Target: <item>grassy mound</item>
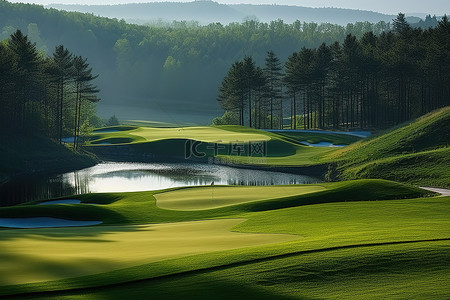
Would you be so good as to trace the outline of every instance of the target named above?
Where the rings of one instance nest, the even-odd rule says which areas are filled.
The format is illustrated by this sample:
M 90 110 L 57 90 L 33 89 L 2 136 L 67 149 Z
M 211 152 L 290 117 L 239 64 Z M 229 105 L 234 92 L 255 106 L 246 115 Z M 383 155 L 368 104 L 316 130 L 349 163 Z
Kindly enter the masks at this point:
M 390 180 L 394 180 L 402 182 L 407 182 L 419 186 L 432 186 L 450 187 L 450 154 L 450 148 L 443 148 L 441 149 L 433 150 L 376 160 L 352 167 L 345 170 L 343 174 L 349 178 L 384 178 Z
M 215 204 L 208 207 L 201 198 L 198 205 L 187 199 L 195 207 L 203 206 L 208 209 L 185 211 L 169 210 L 158 207 L 154 194 L 163 194 L 159 191 L 120 193 L 89 194 L 65 197 L 69 199 L 77 199 L 84 203 L 96 203 L 101 205 L 89 204 L 63 204 L 47 206 L 43 205 L 23 205 L 0 208 L 0 217 L 51 217 L 75 220 L 98 220 L 107 225 L 121 225 L 159 223 L 198 220 L 207 219 L 213 217 L 236 216 L 242 213 L 280 209 L 291 207 L 333 202 L 364 201 L 413 198 L 430 195 L 434 193 L 417 188 L 384 180 L 360 180 L 354 181 L 308 185 L 302 185 L 297 188 L 287 189 L 283 186 L 255 187 L 253 191 L 254 196 L 248 195 L 241 199 L 248 187 L 241 186 L 229 187 L 235 197 L 226 200 L 234 204 L 216 208 Z M 173 193 L 175 201 L 180 195 L 193 194 L 206 195 L 212 193 L 209 186 L 194 188 L 177 188 L 166 190 L 164 194 L 168 197 Z M 180 200 L 177 204 L 181 203 L 185 200 Z M 265 195 L 273 195 L 269 198 Z M 224 191 L 229 188 L 224 187 Z
M 117 137 L 119 138 L 104 138 L 97 140 L 91 142 L 91 144 L 125 144 L 130 143 L 134 141 L 132 138 L 127 138 L 121 137 L 123 138 Z
M 31 230 L 12 230 L 0 231 L 2 273 L 9 276 L 0 276 L 0 286 L 12 284 L 19 284 L 48 281 L 66 278 L 102 273 L 131 266 L 166 260 L 166 259 L 204 253 L 275 243 L 291 241 L 300 238 L 295 235 L 239 233 L 230 231 L 231 228 L 243 222 L 243 219 L 223 219 L 134 226 L 117 226 L 111 227 L 106 230 L 100 226 L 82 229 L 62 228 Z
M 348 145 L 357 142 L 363 138 L 357 136 L 351 135 L 342 134 L 324 133 L 300 132 L 277 132 L 275 133 L 283 137 L 288 138 L 297 142 L 307 142 L 312 144 L 316 144 L 322 142 L 327 142 L 331 143 L 335 145 Z
M 161 128 L 140 127 L 114 132 L 109 132 L 106 128 L 104 133 L 96 131 L 86 146 L 89 150 L 96 152 L 96 147 L 121 146 L 126 145 L 131 147 L 135 154 L 143 156 L 150 154 L 159 157 L 184 159 L 187 151 L 186 145 L 201 142 L 195 146 L 198 151 L 206 155 L 199 159 L 206 159 L 215 157 L 226 163 L 269 166 L 304 166 L 321 164 L 323 155 L 335 150 L 331 148 L 318 148 L 301 145 L 297 140 L 289 137 L 241 126 L 225 125 L 226 126 L 205 127 Z M 328 140 L 327 135 L 321 134 L 311 134 L 310 138 L 322 141 Z M 263 144 L 259 151 L 254 151 L 252 147 L 256 143 Z M 332 141 L 337 142 L 337 137 Z
M 213 269 L 164 278 L 146 280 L 112 287 L 48 294 L 35 299 L 46 299 L 49 295 L 59 299 L 73 299 L 77 296 L 84 299 L 140 298 L 151 294 L 154 299 L 172 299 L 180 297 L 186 299 L 206 299 L 214 295 L 219 299 L 243 298 L 248 299 L 384 299 L 389 298 L 416 299 L 441 299 L 448 298 L 448 292 L 445 287 L 448 282 L 448 269 L 445 265 L 449 258 L 449 242 L 431 242 L 414 244 L 384 245 L 374 247 L 336 250 L 301 254 L 284 258 L 278 258 L 223 268 Z
M 449 146 L 450 140 L 450 107 L 446 107 L 421 117 L 408 124 L 387 132 L 375 137 L 366 139 L 330 154 L 327 157 L 339 160 L 351 160 L 361 162 L 400 155 L 401 154 L 407 154 L 436 149 Z
M 156 205 L 161 208 L 165 209 L 180 210 L 200 210 L 216 208 L 255 201 L 261 201 L 276 198 L 301 195 L 315 192 L 327 189 L 323 186 L 305 185 L 290 185 L 288 186 L 279 186 L 275 187 L 271 186 L 256 187 L 252 186 L 216 186 L 208 188 L 203 187 L 179 189 L 178 190 L 154 194 L 157 201 Z
M 153 142 L 153 141 L 177 139 L 201 141 L 207 143 L 214 143 L 225 144 L 237 141 L 241 142 L 258 141 L 266 141 L 270 139 L 268 136 L 260 133 L 247 133 L 243 132 L 239 133 L 233 132 L 215 127 L 190 127 L 168 128 L 137 127 L 136 129 L 117 132 L 109 132 L 104 134 L 102 138 L 129 138 L 131 139 L 130 143 L 143 142 Z
M 344 179 L 369 178 L 376 178 L 393 179 L 410 183 L 424 185 L 428 184 L 439 187 L 450 187 L 449 180 L 450 175 L 448 165 L 448 148 L 450 141 L 450 106 L 426 115 L 408 124 L 375 137 L 360 141 L 345 148 L 327 154 L 324 159 L 330 162 L 337 162 L 337 169 L 331 172 L 331 178 Z
M 95 129 L 94 132 L 95 133 L 106 133 L 116 131 L 125 131 L 132 130 L 137 128 L 137 126 L 129 126 L 123 125 L 120 125 L 116 126 L 112 126 L 100 128 Z
M 141 298 L 150 293 L 155 296 L 192 298 L 198 295 L 207 295 L 217 289 L 223 291 L 224 299 L 241 290 L 247 298 L 280 295 L 288 297 L 350 298 L 353 294 L 365 298 L 384 298 L 389 297 L 410 298 L 415 295 L 442 298 L 447 296 L 448 266 L 450 243 L 448 196 L 439 198 L 329 203 L 250 213 L 243 213 L 233 216 L 248 219 L 236 225 L 232 230 L 241 233 L 288 234 L 301 237 L 281 244 L 270 244 L 244 248 L 210 252 L 152 262 L 100 274 L 54 281 L 0 287 L 0 294 L 45 292 L 31 297 L 54 297 L 61 300 L 64 296 L 91 299 L 131 296 Z M 59 243 L 88 244 L 97 243 L 95 247 L 86 248 L 84 259 L 88 260 L 90 254 L 100 248 L 127 241 L 117 236 L 131 238 L 131 244 L 152 234 L 152 227 L 137 227 L 127 233 L 128 228 L 109 226 L 73 229 L 73 235 L 66 237 L 67 233 L 59 234 L 61 229 L 29 230 L 0 230 L 0 253 L 13 254 L 7 250 L 12 240 L 3 237 L 10 235 L 12 231 L 25 233 L 14 244 L 24 244 L 34 241 L 53 244 L 55 248 Z M 110 266 L 130 258 L 129 252 L 140 249 L 135 247 L 118 248 L 115 257 L 101 266 Z M 76 267 L 82 269 L 86 265 L 80 264 L 70 265 L 68 261 L 52 264 L 50 259 L 46 265 L 52 273 Z M 161 230 L 177 229 L 171 234 L 178 235 L 185 229 L 183 223 L 162 225 Z M 114 284 L 105 288 L 94 288 L 52 293 L 48 291 L 100 286 Z M 214 231 L 210 237 L 213 248 L 222 243 L 222 238 L 215 239 Z M 135 254 L 152 256 L 152 249 L 148 248 Z M 39 255 L 49 256 L 42 251 L 32 258 L 41 263 Z M 154 239 L 152 248 L 165 240 Z M 203 216 L 214 219 L 212 210 Z M 234 286 L 241 287 L 236 290 L 229 289 Z M 139 228 L 144 231 L 140 236 Z M 81 248 L 77 246 L 71 252 Z M 118 204 L 119 200 L 109 205 Z

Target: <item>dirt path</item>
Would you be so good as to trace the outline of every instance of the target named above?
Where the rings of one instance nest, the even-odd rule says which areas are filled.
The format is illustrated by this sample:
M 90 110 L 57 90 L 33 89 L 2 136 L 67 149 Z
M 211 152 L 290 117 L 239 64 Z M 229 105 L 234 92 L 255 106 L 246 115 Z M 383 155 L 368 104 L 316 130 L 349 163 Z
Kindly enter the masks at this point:
M 443 196 L 450 196 L 450 189 L 435 188 L 425 187 L 420 187 L 420 188 L 434 192 L 441 194 L 440 196 L 442 197 Z

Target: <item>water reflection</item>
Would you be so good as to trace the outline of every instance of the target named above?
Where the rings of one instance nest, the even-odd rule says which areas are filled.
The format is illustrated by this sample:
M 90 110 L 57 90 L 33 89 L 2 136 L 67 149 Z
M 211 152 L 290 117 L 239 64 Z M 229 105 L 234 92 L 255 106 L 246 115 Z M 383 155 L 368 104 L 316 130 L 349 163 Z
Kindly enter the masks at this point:
M 49 199 L 64 196 L 96 192 L 120 192 L 156 190 L 174 187 L 202 185 L 209 185 L 212 181 L 220 185 L 247 185 L 251 186 L 260 185 L 295 184 L 316 183 L 321 181 L 316 178 L 302 175 L 256 170 L 242 169 L 216 165 L 202 164 L 172 163 L 116 163 L 108 162 L 78 171 L 61 174 L 54 176 L 29 176 L 13 180 L 0 188 L 0 206 L 12 205 L 29 201 Z

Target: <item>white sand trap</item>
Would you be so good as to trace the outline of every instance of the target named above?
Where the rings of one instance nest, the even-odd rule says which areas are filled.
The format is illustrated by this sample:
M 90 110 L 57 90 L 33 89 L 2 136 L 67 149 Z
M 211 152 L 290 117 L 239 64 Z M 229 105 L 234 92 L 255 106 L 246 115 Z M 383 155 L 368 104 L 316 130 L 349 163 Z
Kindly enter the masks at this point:
M 80 200 L 70 199 L 66 199 L 62 200 L 55 200 L 47 201 L 39 203 L 37 204 L 40 205 L 48 205 L 65 204 L 80 204 L 81 202 Z
M 110 226 L 100 226 L 76 228 L 27 229 L 15 230 L 0 230 L 0 274 L 6 274 L 0 277 L 0 286 L 44 281 L 95 274 L 119 269 L 183 256 L 269 244 L 294 241 L 302 237 L 288 234 L 244 233 L 229 231 L 235 226 L 245 221 L 245 219 L 223 219 L 219 220 L 210 220 L 148 225 Z
M 102 221 L 78 221 L 61 219 L 49 217 L 33 217 L 31 218 L 0 218 L 0 227 L 17 228 L 45 228 L 64 227 L 87 226 L 97 225 L 102 223 Z

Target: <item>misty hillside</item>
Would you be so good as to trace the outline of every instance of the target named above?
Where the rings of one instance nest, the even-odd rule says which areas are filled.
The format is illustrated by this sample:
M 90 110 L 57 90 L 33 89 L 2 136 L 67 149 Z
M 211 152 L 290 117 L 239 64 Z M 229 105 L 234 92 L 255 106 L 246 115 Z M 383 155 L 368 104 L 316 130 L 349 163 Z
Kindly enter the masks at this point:
M 324 42 L 330 45 L 336 41 L 342 42 L 349 33 L 359 37 L 369 30 L 379 34 L 390 29 L 389 23 L 383 22 L 376 23 L 362 22 L 345 26 L 299 22 L 289 24 L 279 20 L 266 23 L 252 21 L 222 25 L 217 23 L 206 26 L 196 26 L 183 23 L 169 27 L 153 26 L 141 26 L 90 14 L 47 9 L 42 6 L 27 4 L 15 4 L 0 0 L 0 40 L 7 39 L 18 27 L 34 41 L 39 49 L 51 55 L 57 45 L 63 44 L 75 54 L 88 58 L 96 73 L 100 74 L 97 83 L 101 91 L 102 100 L 98 106 L 100 115 L 106 117 L 116 114 L 120 118 L 149 119 L 172 122 L 192 122 L 207 124 L 223 113 L 217 102 L 217 91 L 229 67 L 237 60 L 247 55 L 251 55 L 259 65 L 263 64 L 267 51 L 272 50 L 279 56 L 283 63 L 291 53 L 305 47 L 310 48 L 317 47 Z
M 221 4 L 211 1 L 196 1 L 187 3 L 165 2 L 160 2 L 133 4 L 109 5 L 75 5 L 53 4 L 49 5 L 49 7 L 71 11 L 90 13 L 97 15 L 121 19 L 136 23 L 140 23 L 153 22 L 158 20 L 169 21 L 197 21 L 202 24 L 206 24 L 219 22 L 223 24 L 227 24 L 233 22 L 241 22 L 247 18 L 255 18 L 261 22 L 269 22 L 274 20 L 281 19 L 285 22 L 291 23 L 297 20 L 304 22 L 329 23 L 344 25 L 351 23 L 369 21 L 367 22 L 376 23 L 380 21 L 389 22 L 396 16 L 367 11 L 350 9 L 330 8 L 313 8 L 296 6 L 278 5 L 253 5 L 247 4 L 229 5 Z M 407 19 L 411 23 L 418 22 L 421 18 L 411 17 Z

